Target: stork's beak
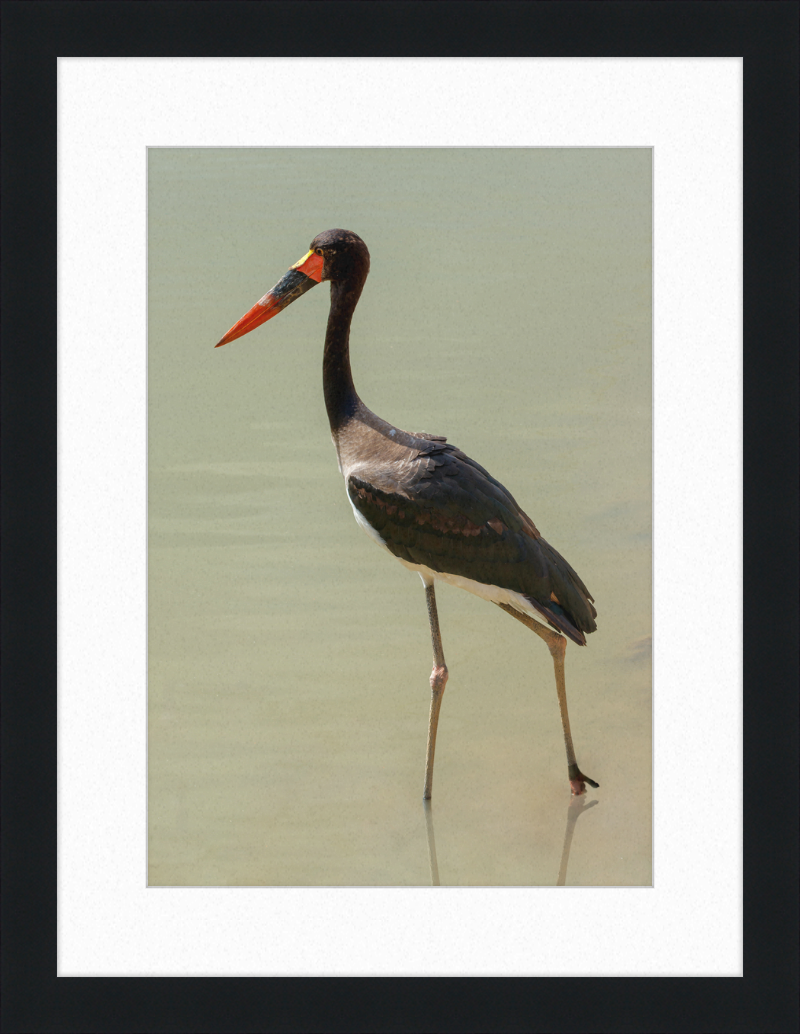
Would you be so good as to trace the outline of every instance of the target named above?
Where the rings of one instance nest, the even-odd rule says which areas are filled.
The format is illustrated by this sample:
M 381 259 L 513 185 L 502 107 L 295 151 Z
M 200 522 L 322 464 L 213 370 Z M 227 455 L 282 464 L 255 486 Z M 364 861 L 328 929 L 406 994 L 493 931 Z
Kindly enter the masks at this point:
M 321 281 L 324 257 L 311 250 L 296 263 L 273 288 L 264 295 L 224 336 L 215 347 L 220 347 L 250 332 L 277 314 L 311 288 Z

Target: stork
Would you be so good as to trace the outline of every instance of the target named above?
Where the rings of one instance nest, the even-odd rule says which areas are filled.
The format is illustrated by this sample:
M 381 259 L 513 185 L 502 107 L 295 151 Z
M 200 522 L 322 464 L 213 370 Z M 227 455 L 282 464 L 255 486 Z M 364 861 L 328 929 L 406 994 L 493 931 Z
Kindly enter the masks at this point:
M 441 435 L 406 432 L 370 412 L 354 388 L 349 355 L 350 324 L 371 265 L 365 242 L 354 232 L 334 228 L 315 236 L 307 253 L 217 342 L 220 347 L 254 330 L 323 280 L 331 283 L 331 299 L 323 356 L 324 397 L 339 466 L 356 521 L 376 543 L 421 577 L 425 592 L 433 650 L 430 709 L 423 798 L 430 800 L 439 712 L 448 678 L 437 612 L 435 582 L 447 582 L 494 603 L 543 638 L 552 657 L 572 795 L 579 796 L 598 784 L 581 771 L 576 760 L 568 714 L 564 670 L 567 638 L 584 647 L 586 634 L 596 630 L 594 600 L 570 564 L 548 543 L 502 483 Z

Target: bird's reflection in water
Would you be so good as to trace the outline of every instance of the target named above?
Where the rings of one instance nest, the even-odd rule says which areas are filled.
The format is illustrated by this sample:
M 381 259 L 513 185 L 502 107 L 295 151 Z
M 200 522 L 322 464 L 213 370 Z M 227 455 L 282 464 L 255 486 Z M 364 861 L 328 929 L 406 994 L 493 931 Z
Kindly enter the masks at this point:
M 585 811 L 600 803 L 595 798 L 587 803 L 585 795 L 572 797 L 567 810 L 567 821 L 562 852 L 562 856 L 556 886 L 565 886 L 566 876 L 570 850 L 575 827 L 578 817 Z
M 585 795 L 572 797 L 567 809 L 567 819 L 561 859 L 556 886 L 564 886 L 565 884 L 571 846 L 575 828 L 579 815 L 600 803 L 595 799 L 588 802 Z M 440 882 L 436 852 L 431 800 L 424 800 L 423 804 L 426 826 L 431 882 L 431 886 L 440 886 Z
M 424 799 L 423 806 L 426 823 L 427 837 L 431 878 L 431 886 L 440 886 L 437 858 L 436 853 L 431 801 L 429 799 Z

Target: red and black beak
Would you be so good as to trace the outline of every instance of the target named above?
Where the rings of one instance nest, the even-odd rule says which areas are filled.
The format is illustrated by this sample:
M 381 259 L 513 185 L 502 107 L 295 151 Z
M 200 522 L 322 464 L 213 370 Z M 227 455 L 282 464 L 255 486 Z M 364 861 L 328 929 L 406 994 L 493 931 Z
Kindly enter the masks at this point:
M 315 285 L 321 281 L 324 258 L 311 250 L 288 271 L 280 281 L 257 302 L 226 334 L 214 347 L 220 347 L 248 333 L 277 314 Z

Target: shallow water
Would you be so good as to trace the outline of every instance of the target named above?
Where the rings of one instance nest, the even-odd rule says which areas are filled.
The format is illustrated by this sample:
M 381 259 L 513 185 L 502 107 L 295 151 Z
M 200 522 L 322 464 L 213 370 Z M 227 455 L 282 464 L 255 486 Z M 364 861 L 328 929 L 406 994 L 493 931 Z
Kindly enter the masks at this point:
M 166 150 L 149 151 L 149 883 L 164 885 L 641 885 L 651 884 L 651 164 L 648 150 Z M 432 809 L 421 802 L 429 698 L 430 644 L 423 585 L 358 530 L 338 472 L 322 398 L 320 366 L 329 292 L 323 284 L 254 333 L 216 351 L 212 345 L 305 251 L 313 235 L 334 225 L 356 230 L 369 244 L 373 267 L 353 322 L 351 349 L 355 384 L 366 405 L 401 428 L 445 434 L 507 486 L 547 539 L 572 563 L 596 599 L 599 626 L 585 648 L 567 647 L 567 688 L 578 761 L 601 787 L 571 804 L 551 660 L 540 640 L 496 607 L 444 584 L 436 590 L 449 677 L 440 719 Z

